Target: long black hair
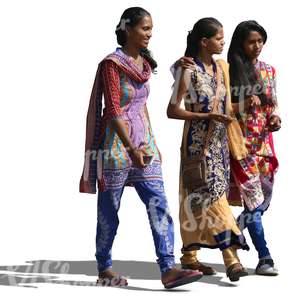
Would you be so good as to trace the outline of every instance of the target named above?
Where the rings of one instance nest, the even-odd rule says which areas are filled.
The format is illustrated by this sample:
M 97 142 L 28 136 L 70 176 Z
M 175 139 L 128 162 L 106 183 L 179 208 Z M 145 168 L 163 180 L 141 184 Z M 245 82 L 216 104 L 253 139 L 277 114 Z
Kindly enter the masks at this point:
M 216 19 L 214 18 L 209 17 L 207 18 L 203 18 L 196 22 L 193 27 L 192 31 L 190 31 L 187 37 L 187 47 L 185 52 L 185 56 L 196 58 L 200 51 L 199 42 L 202 38 L 210 38 L 217 34 L 218 30 L 223 27 L 221 23 Z
M 236 28 L 233 34 L 230 45 L 228 53 L 228 62 L 230 65 L 229 71 L 230 73 L 231 86 L 234 87 L 235 91 L 241 92 L 245 91 L 247 93 L 243 95 L 233 94 L 233 101 L 237 102 L 237 96 L 243 98 L 248 96 L 252 94 L 252 90 L 257 83 L 257 78 L 254 66 L 250 58 L 245 53 L 243 44 L 249 35 L 251 31 L 255 31 L 261 34 L 264 45 L 267 39 L 267 34 L 264 28 L 255 21 L 253 20 L 248 20 L 240 23 Z M 242 91 L 241 87 L 245 87 Z
M 151 16 L 149 12 L 144 9 L 140 7 L 130 7 L 124 11 L 120 19 L 120 21 L 116 28 L 115 32 L 117 37 L 117 41 L 119 45 L 124 46 L 126 45 L 126 40 L 127 38 L 125 30 L 125 26 L 134 27 L 146 16 Z M 157 63 L 154 59 L 151 53 L 147 48 L 144 48 L 140 50 L 140 55 L 146 59 L 150 65 L 153 72 L 157 67 Z

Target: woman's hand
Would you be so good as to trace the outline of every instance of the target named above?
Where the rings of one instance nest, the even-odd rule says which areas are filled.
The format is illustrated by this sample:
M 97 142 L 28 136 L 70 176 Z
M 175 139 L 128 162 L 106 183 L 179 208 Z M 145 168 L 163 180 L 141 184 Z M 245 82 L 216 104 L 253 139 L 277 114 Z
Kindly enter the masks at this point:
M 134 148 L 136 149 L 128 150 L 128 152 L 130 157 L 132 161 L 134 166 L 138 168 L 143 168 L 147 166 L 144 162 L 143 156 L 148 154 L 144 148 L 139 148 L 141 149 Z
M 259 106 L 261 105 L 261 101 L 258 96 L 254 95 L 251 96 L 245 99 L 245 109 L 248 110 L 253 107 L 255 106 Z
M 275 116 L 271 116 L 268 127 L 269 129 L 269 131 L 273 132 L 278 131 L 281 127 L 281 119 L 279 117 L 274 115 Z
M 212 120 L 223 123 L 223 124 L 227 125 L 233 121 L 233 118 L 224 114 L 214 113 L 209 113 L 208 116 L 209 119 Z
M 176 61 L 175 65 L 175 69 L 179 68 L 177 67 L 182 67 L 184 69 L 188 69 L 195 70 L 195 66 L 196 66 L 193 58 L 191 57 L 184 57 L 180 58 L 180 59 Z

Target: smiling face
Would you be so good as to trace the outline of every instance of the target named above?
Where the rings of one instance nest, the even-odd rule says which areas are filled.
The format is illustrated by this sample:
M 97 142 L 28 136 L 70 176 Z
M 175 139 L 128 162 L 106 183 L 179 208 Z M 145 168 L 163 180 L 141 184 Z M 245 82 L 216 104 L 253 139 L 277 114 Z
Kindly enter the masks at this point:
M 128 26 L 126 26 L 127 41 L 126 43 L 140 49 L 145 48 L 147 48 L 151 37 L 152 37 L 152 31 L 153 25 L 151 16 L 147 15 L 145 15 L 136 26 L 132 27 Z
M 219 28 L 217 32 L 213 37 L 209 38 L 203 38 L 200 42 L 202 50 L 204 47 L 208 53 L 212 55 L 215 54 L 220 54 L 222 53 L 225 42 L 224 39 L 224 32 L 222 27 L 219 27 Z
M 246 39 L 243 44 L 243 47 L 246 55 L 249 59 L 254 60 L 252 59 L 257 59 L 261 52 L 264 45 L 263 37 L 262 36 L 259 32 L 255 31 L 251 31 Z

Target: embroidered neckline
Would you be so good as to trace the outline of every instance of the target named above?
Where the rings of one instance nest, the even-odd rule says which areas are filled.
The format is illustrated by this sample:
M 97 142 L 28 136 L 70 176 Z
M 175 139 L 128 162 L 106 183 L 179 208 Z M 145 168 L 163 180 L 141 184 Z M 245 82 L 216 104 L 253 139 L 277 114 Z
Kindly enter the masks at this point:
M 203 73 L 205 73 L 211 77 L 216 77 L 217 69 L 216 62 L 212 59 L 213 72 L 214 74 L 212 75 L 208 73 L 205 69 L 205 67 L 202 61 L 197 57 L 195 60 L 196 63 L 200 68 Z
M 138 73 L 143 74 L 147 69 L 146 62 L 145 64 L 145 60 L 142 56 L 143 63 L 143 67 L 142 69 L 134 62 L 130 56 L 123 51 L 121 47 L 117 47 L 119 48 L 116 48 L 116 52 L 125 59 L 125 60 L 129 66 L 135 69 Z

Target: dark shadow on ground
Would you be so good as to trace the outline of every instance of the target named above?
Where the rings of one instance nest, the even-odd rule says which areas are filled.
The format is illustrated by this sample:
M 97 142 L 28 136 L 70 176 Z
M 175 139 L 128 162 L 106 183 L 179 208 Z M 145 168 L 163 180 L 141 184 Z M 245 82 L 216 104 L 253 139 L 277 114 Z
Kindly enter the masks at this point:
M 97 276 L 97 266 L 95 261 L 75 261 L 53 260 L 34 260 L 32 261 L 26 261 L 26 264 L 20 265 L 0 266 L 0 285 L 33 288 L 37 288 L 39 283 L 72 285 L 77 286 L 83 286 L 100 287 L 95 283 Z M 162 291 L 171 292 L 171 290 L 159 289 L 151 289 L 136 287 L 130 285 L 130 279 L 139 280 L 160 280 L 160 273 L 157 264 L 153 262 L 139 261 L 121 261 L 117 260 L 113 262 L 113 267 L 115 271 L 121 274 L 129 279 L 129 286 L 121 288 L 125 289 L 141 291 Z M 227 287 L 234 287 L 237 285 L 232 283 L 221 281 L 225 276 L 224 266 L 220 264 L 216 264 L 204 263 L 214 267 L 219 274 L 212 276 L 203 276 L 198 283 L 214 284 L 215 285 Z M 67 280 L 61 279 L 62 275 L 85 275 L 93 278 L 89 281 L 83 281 Z M 188 291 L 188 289 L 175 289 L 174 291 L 181 292 Z M 254 274 L 254 269 L 248 269 L 250 275 Z

